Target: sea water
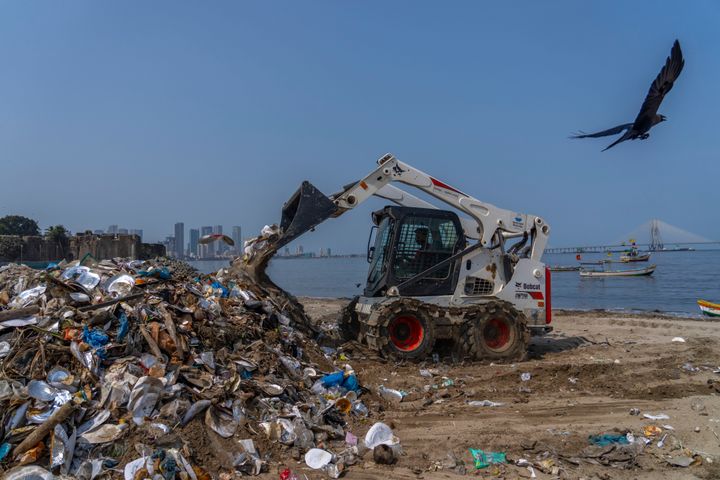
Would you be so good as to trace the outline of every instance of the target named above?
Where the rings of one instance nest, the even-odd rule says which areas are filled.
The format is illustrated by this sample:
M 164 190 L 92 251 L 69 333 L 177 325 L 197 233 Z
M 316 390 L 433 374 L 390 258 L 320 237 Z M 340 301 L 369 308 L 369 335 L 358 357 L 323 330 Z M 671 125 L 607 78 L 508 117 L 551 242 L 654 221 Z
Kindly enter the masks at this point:
M 552 272 L 552 303 L 554 308 L 591 310 L 596 309 L 635 311 L 655 311 L 683 315 L 700 315 L 696 300 L 701 299 L 720 302 L 720 251 L 699 250 L 687 252 L 656 252 L 651 255 L 650 261 L 625 264 L 613 263 L 608 266 L 613 269 L 639 268 L 653 264 L 658 265 L 653 275 L 642 277 L 582 278 L 577 271 Z M 276 284 L 297 296 L 330 297 L 351 297 L 362 293 L 369 265 L 363 257 L 333 257 L 329 258 L 275 258 L 271 262 L 267 272 Z M 549 265 L 578 265 L 575 255 L 554 254 L 544 256 L 543 261 Z M 198 270 L 207 273 L 228 265 L 228 260 L 191 262 Z M 610 257 L 598 254 L 582 255 L 582 261 L 594 261 L 602 259 L 618 259 L 619 253 Z

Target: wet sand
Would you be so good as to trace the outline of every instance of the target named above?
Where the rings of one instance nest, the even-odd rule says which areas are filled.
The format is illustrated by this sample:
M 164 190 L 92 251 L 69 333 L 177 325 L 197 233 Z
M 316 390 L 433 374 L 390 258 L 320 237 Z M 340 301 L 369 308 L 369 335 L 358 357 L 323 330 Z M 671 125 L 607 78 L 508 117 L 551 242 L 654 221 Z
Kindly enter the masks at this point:
M 533 339 L 528 360 L 511 365 L 475 364 L 400 364 L 384 361 L 359 348 L 346 352 L 363 385 L 374 392 L 380 384 L 410 393 L 401 404 L 387 404 L 372 393 L 364 396 L 368 403 L 377 403 L 385 410 L 377 417 L 353 423 L 353 430 L 359 437 L 377 420 L 392 424 L 406 452 L 393 467 L 376 465 L 369 454 L 344 475 L 349 479 L 456 478 L 462 470 L 449 455 L 462 460 L 469 475 L 485 478 L 530 478 L 529 470 L 512 465 L 474 470 L 468 447 L 507 453 L 509 459 L 524 458 L 536 463 L 547 458 L 547 474 L 535 469 L 538 478 L 658 479 L 720 478 L 720 375 L 712 372 L 720 366 L 720 322 L 667 317 L 656 315 L 556 311 L 553 319 L 554 332 L 545 337 Z M 663 449 L 657 447 L 657 437 L 637 458 L 637 464 L 627 469 L 590 463 L 583 458 L 590 434 L 631 431 L 638 437 L 648 425 L 660 426 L 667 435 Z M 332 323 L 346 300 L 301 298 L 307 313 L 316 320 Z M 699 453 L 698 464 L 686 468 L 670 466 L 666 459 L 691 453 Z M 286 465 L 309 478 L 324 478 L 297 462 Z M 487 399 L 504 404 L 499 407 L 470 407 L 467 401 Z M 424 392 L 424 385 L 441 384 L 443 376 L 453 381 L 455 385 Z M 440 374 L 430 379 L 419 376 L 419 368 L 436 368 Z M 665 413 L 671 418 L 659 421 L 644 419 L 642 413 Z M 524 383 L 519 376 L 527 371 L 532 378 Z M 685 343 L 671 342 L 677 336 L 685 338 Z M 640 409 L 641 415 L 630 415 L 632 408 Z M 553 476 L 552 465 L 560 469 Z

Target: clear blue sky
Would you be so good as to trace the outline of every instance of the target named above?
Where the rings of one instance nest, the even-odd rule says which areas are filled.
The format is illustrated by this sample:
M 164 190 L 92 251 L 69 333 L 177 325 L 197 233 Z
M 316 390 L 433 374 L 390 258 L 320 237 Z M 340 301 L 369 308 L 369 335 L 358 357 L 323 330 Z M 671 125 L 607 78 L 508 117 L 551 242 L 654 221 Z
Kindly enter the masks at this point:
M 305 178 L 327 193 L 367 173 L 385 151 L 494 205 L 543 216 L 552 226 L 551 245 L 570 245 L 614 241 L 653 216 L 712 239 L 720 239 L 719 134 L 717 121 L 720 102 L 720 2 L 540 2 L 298 1 L 238 2 L 15 2 L 0 5 L 0 151 L 2 156 L 0 214 L 26 214 L 46 226 L 61 222 L 74 231 L 117 224 L 146 230 L 146 239 L 157 240 L 171 233 L 176 220 L 190 226 L 241 224 L 247 234 L 279 219 L 281 204 Z M 633 120 L 675 37 L 680 39 L 686 59 L 685 70 L 660 109 L 670 120 L 654 129 L 648 141 L 627 142 L 601 154 L 612 139 L 568 140 L 571 131 L 602 129 Z M 378 200 L 340 219 L 332 220 L 301 241 L 307 247 L 331 246 L 337 251 L 364 251 L 370 210 L 384 204 Z

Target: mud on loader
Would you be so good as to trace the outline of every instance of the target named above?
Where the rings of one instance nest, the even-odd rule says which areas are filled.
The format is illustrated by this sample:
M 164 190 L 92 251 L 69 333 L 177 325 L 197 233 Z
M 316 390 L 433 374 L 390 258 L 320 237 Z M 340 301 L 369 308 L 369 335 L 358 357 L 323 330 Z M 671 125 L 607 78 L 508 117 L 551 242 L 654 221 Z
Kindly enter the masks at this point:
M 395 203 L 372 214 L 373 225 L 368 242 L 367 257 L 369 268 L 364 294 L 354 298 L 345 309 L 339 327 L 346 340 L 359 340 L 385 357 L 400 360 L 422 360 L 434 352 L 449 353 L 459 359 L 516 360 L 525 356 L 531 335 L 543 335 L 551 330 L 551 272 L 541 261 L 551 228 L 540 217 L 501 209 L 477 199 L 387 154 L 378 160 L 378 167 L 362 179 L 346 186 L 338 193 L 326 196 L 306 180 L 283 207 L 277 249 L 331 217 L 337 217 L 354 208 L 373 195 Z M 395 186 L 395 182 L 416 188 L 458 210 L 462 215 L 441 209 Z

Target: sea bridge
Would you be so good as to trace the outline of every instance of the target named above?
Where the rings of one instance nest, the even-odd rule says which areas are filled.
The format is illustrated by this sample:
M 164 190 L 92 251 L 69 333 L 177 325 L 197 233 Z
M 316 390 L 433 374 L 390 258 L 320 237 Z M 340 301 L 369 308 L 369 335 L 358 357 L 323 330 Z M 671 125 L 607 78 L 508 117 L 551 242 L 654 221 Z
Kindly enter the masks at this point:
M 720 241 L 713 241 L 658 220 L 653 219 L 635 229 L 627 238 L 636 238 L 649 234 L 649 241 L 644 243 L 630 241 L 607 245 L 596 245 L 546 248 L 544 253 L 551 254 L 609 253 L 613 253 L 626 251 L 634 245 L 640 249 L 655 252 L 666 252 L 694 250 L 696 246 L 720 246 Z M 666 236 L 672 236 L 674 241 L 664 242 L 661 233 L 661 228 Z
M 616 244 L 614 245 L 578 246 L 570 247 L 562 247 L 546 248 L 544 252 L 547 254 L 563 254 L 586 253 L 605 253 L 610 252 L 612 253 L 623 252 L 631 248 L 631 244 Z M 642 250 L 657 252 L 667 252 L 692 250 L 695 246 L 706 245 L 713 245 L 720 246 L 720 241 L 708 241 L 706 242 L 687 242 L 675 244 L 665 244 L 663 248 L 653 248 L 652 244 L 648 243 L 635 243 L 635 246 Z

